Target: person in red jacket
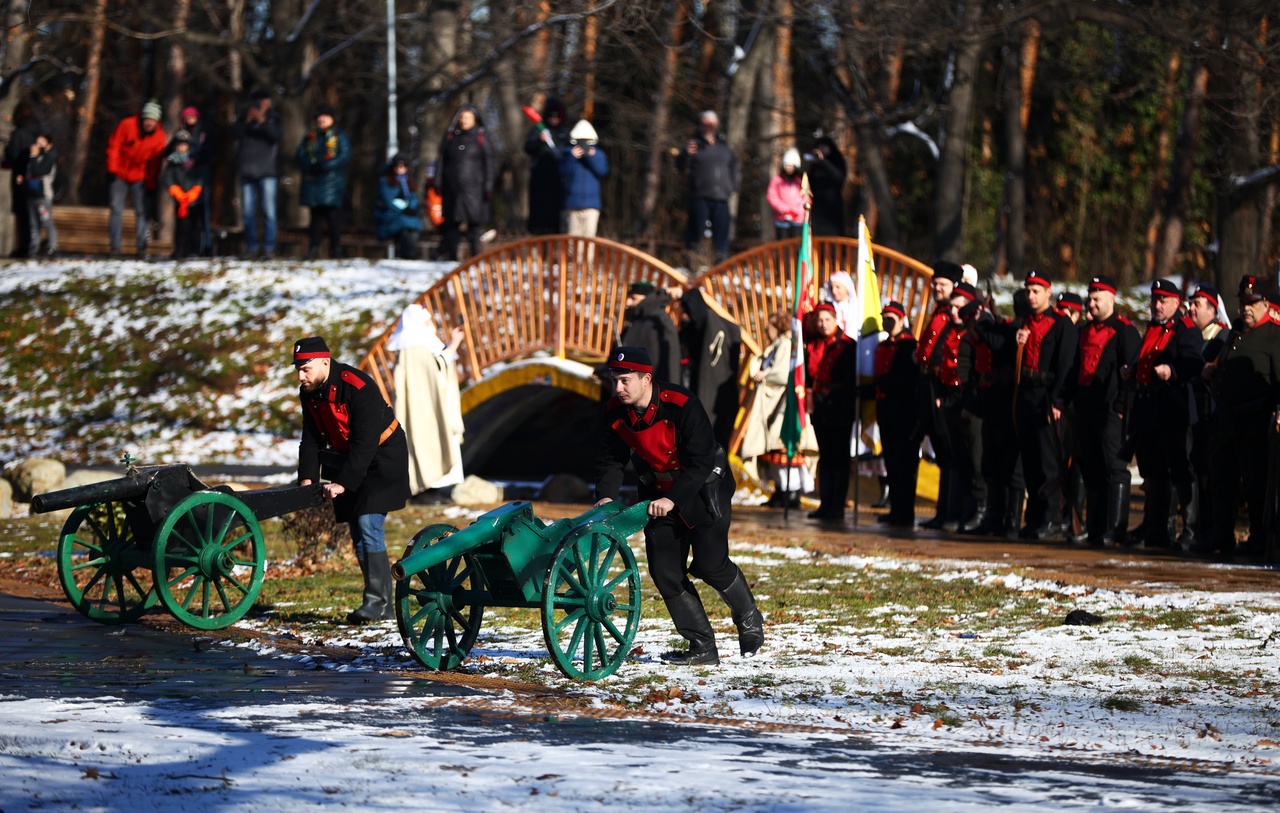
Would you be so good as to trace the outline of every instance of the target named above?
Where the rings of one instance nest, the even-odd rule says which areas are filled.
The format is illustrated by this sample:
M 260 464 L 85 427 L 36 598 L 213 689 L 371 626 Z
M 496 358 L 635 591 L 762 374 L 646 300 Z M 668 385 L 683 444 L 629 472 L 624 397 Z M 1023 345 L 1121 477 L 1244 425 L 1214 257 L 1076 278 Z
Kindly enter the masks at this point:
M 168 142 L 168 137 L 160 125 L 161 109 L 157 101 L 151 100 L 144 105 L 140 114 L 122 119 L 109 138 L 106 156 L 108 173 L 111 179 L 109 190 L 110 211 L 109 220 L 110 251 L 113 258 L 121 254 L 121 225 L 126 196 L 131 200 L 137 218 L 136 229 L 136 244 L 138 257 L 146 257 L 148 222 L 146 203 L 146 193 L 155 189 L 159 173 L 160 163 Z

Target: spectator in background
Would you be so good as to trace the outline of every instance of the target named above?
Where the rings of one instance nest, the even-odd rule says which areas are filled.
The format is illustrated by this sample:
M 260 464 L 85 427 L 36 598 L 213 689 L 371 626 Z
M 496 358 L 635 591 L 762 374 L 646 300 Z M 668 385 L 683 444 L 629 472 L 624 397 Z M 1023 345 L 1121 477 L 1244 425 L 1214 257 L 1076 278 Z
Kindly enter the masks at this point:
M 811 153 L 806 154 L 812 202 L 810 217 L 811 228 L 813 236 L 846 236 L 845 207 L 843 192 L 847 171 L 845 160 L 834 140 L 827 136 L 820 136 Z
M 561 214 L 564 204 L 564 187 L 562 183 L 560 164 L 561 151 L 567 147 L 570 136 L 566 128 L 566 108 L 558 99 L 549 98 L 541 111 L 542 122 L 531 129 L 526 138 L 524 150 L 530 157 L 530 180 L 528 192 L 529 209 L 527 227 L 530 234 L 555 234 L 562 232 Z
M 592 125 L 587 120 L 580 120 L 569 134 L 569 142 L 561 154 L 560 171 L 565 191 L 564 207 L 568 217 L 568 233 L 575 236 L 596 237 L 602 201 L 601 188 L 603 178 L 608 174 L 609 168 L 607 156 L 598 146 L 598 136 Z
M 775 230 L 775 239 L 782 240 L 794 237 L 800 237 L 805 215 L 805 198 L 800 170 L 800 155 L 796 149 L 792 148 L 786 151 L 782 159 L 781 171 L 771 179 L 767 191 L 767 200 L 773 211 L 773 219 Z
M 706 226 L 709 222 L 715 261 L 719 262 L 728 257 L 730 224 L 729 198 L 737 192 L 739 180 L 739 159 L 728 144 L 719 138 L 719 121 L 715 112 L 708 110 L 701 113 L 698 133 L 690 139 L 676 161 L 677 169 L 688 176 L 688 219 L 686 235 L 686 247 L 693 252 L 701 243 Z
M 200 169 L 195 159 L 194 138 L 187 130 L 180 130 L 175 134 L 171 150 L 165 160 L 160 179 L 160 186 L 174 203 L 175 215 L 175 232 L 172 259 L 182 259 L 200 251 L 200 227 L 204 205 L 204 184 Z
M 58 244 L 56 227 L 52 218 L 53 196 L 53 184 L 56 174 L 57 152 L 47 134 L 40 134 L 30 148 L 24 184 L 28 210 L 29 257 L 41 256 L 52 259 L 56 254 Z M 42 252 L 40 246 L 42 227 L 46 236 L 46 241 Z
M 335 124 L 336 109 L 331 105 L 321 104 L 316 109 L 314 126 L 307 131 L 297 149 L 295 158 L 303 174 L 300 197 L 300 204 L 311 208 L 309 243 L 306 259 L 311 260 L 318 256 L 323 224 L 327 224 L 331 258 L 341 258 L 341 211 L 345 190 L 346 170 L 352 153 L 348 135 Z
M 129 116 L 119 122 L 109 139 L 107 149 L 107 171 L 111 178 L 109 193 L 110 210 L 109 219 L 110 255 L 117 258 L 121 255 L 122 218 L 126 197 L 130 198 L 136 217 L 136 247 L 139 258 L 146 258 L 148 229 L 147 192 L 154 192 L 169 138 L 159 123 L 162 112 L 159 103 L 154 99 L 147 102 L 137 116 Z
M 473 256 L 479 253 L 482 224 L 489 218 L 489 203 L 493 194 L 495 167 L 485 142 L 485 128 L 476 108 L 471 105 L 463 105 L 458 110 L 440 145 L 436 182 L 442 196 L 444 223 L 444 236 L 434 258 L 456 262 L 462 224 L 467 224 L 470 249 Z
M 395 240 L 396 257 L 402 259 L 419 259 L 418 241 L 423 227 L 421 202 L 409 170 L 409 159 L 404 155 L 398 152 L 391 160 L 378 181 L 378 195 L 374 206 L 375 236 L 380 240 Z
M 245 245 L 243 259 L 258 256 L 259 244 L 256 215 L 261 207 L 264 228 L 261 245 L 263 259 L 273 259 L 276 246 L 277 229 L 278 151 L 283 132 L 279 114 L 272 109 L 270 95 L 264 91 L 255 91 L 251 105 L 235 124 L 234 133 L 240 142 L 237 158 L 237 168 L 240 184 Z
M 207 191 L 211 175 L 212 147 L 209 130 L 201 123 L 199 111 L 193 106 L 187 106 L 180 112 L 181 128 L 191 135 L 189 154 L 201 186 Z M 199 240 L 198 253 L 203 256 L 212 256 L 211 223 L 211 207 L 207 205 L 207 195 L 199 207 L 201 217 L 198 222 L 199 230 L 198 236 Z
M 30 159 L 32 147 L 40 133 L 40 124 L 31 105 L 24 102 L 16 106 L 13 113 L 15 127 L 4 150 L 4 167 L 11 170 L 11 203 L 16 223 L 14 248 L 10 254 L 11 258 L 25 258 L 35 253 L 31 245 L 31 232 L 28 226 L 29 214 L 27 187 L 27 164 Z

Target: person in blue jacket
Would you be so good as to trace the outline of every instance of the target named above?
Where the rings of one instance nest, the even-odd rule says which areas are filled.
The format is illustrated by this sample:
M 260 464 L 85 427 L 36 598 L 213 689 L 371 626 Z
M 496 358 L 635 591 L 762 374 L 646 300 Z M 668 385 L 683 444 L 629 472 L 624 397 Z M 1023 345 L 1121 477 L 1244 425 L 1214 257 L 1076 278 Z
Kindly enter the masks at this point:
M 380 240 L 394 240 L 396 244 L 396 257 L 402 259 L 419 259 L 419 237 L 423 227 L 421 202 L 409 170 L 409 160 L 404 154 L 397 153 L 390 161 L 384 174 L 379 178 L 377 199 L 375 205 L 375 236 Z
M 568 145 L 561 154 L 560 170 L 565 193 L 564 206 L 568 216 L 568 235 L 594 237 L 597 232 L 601 206 L 601 181 L 608 174 L 609 168 L 606 154 L 598 146 L 597 133 L 588 121 L 580 120 L 570 132 Z
M 315 259 L 318 254 L 323 223 L 327 223 L 331 258 L 341 257 L 341 210 L 345 193 L 346 171 L 352 154 L 348 135 L 335 124 L 336 110 L 331 105 L 321 104 L 316 108 L 315 125 L 307 131 L 297 149 L 295 159 L 302 173 L 300 204 L 311 208 L 308 259 Z

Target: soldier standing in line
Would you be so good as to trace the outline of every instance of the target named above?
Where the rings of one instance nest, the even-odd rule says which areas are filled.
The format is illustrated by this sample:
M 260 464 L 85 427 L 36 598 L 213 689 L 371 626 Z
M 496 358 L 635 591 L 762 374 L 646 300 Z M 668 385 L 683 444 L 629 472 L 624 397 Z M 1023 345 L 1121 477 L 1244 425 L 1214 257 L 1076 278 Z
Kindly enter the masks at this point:
M 1269 498 L 1267 477 L 1268 437 L 1275 431 L 1273 414 L 1280 399 L 1280 328 L 1269 312 L 1268 297 L 1277 297 L 1274 280 L 1248 275 L 1241 278 L 1238 293 L 1241 317 L 1215 361 L 1205 366 L 1201 374 L 1209 381 L 1215 405 L 1210 432 L 1209 465 L 1215 523 L 1209 537 L 1192 546 L 1192 551 L 1206 556 L 1220 550 L 1225 555 L 1253 556 L 1262 553 L 1265 528 L 1265 500 Z M 1236 546 L 1233 530 L 1242 492 L 1248 507 L 1249 537 L 1244 544 Z
M 1085 301 L 1080 295 L 1069 291 L 1065 291 L 1058 294 L 1056 302 L 1055 309 L 1058 313 L 1068 318 L 1074 325 L 1080 325 L 1085 312 Z
M 935 529 L 941 528 L 950 510 L 947 504 L 954 463 L 946 431 L 946 425 L 941 408 L 945 388 L 938 382 L 938 372 L 944 352 L 943 347 L 951 330 L 951 294 L 956 284 L 961 281 L 963 270 L 957 263 L 941 260 L 933 268 L 932 287 L 935 309 L 924 327 L 916 351 L 916 361 L 922 372 L 917 399 L 917 435 L 921 438 L 928 436 L 939 470 L 938 497 L 935 516 L 920 526 Z
M 348 623 L 359 624 L 395 617 L 390 569 L 383 528 L 387 513 L 403 508 L 410 496 L 406 434 L 373 379 L 358 369 L 333 361 L 324 339 L 310 336 L 295 343 L 293 353 L 303 409 L 303 430 L 299 450 L 299 485 L 320 481 L 322 470 L 329 481 L 323 488 L 324 498 L 333 500 L 335 519 L 347 523 L 364 580 L 363 604 L 347 616 Z
M 1209 389 L 1209 382 L 1202 374 L 1191 383 L 1195 399 L 1196 421 L 1192 427 L 1191 463 L 1198 489 L 1199 503 L 1199 524 L 1196 530 L 1197 536 L 1203 538 L 1213 527 L 1211 490 L 1209 480 L 1209 437 L 1214 405 Z M 1217 289 L 1207 284 L 1199 284 L 1187 302 L 1188 315 L 1202 334 L 1201 353 L 1207 365 L 1216 361 L 1226 343 L 1231 326 Z
M 805 367 L 806 403 L 810 411 L 819 452 L 818 469 L 818 490 L 821 506 L 807 516 L 813 519 L 843 521 L 850 477 L 851 449 L 850 440 L 854 424 L 857 389 L 857 364 L 856 341 L 842 332 L 838 325 L 834 305 L 822 303 L 814 308 L 819 336 L 805 345 Z
M 915 440 L 916 422 L 915 405 L 920 373 L 914 358 L 917 342 L 906 326 L 905 308 L 898 301 L 890 301 L 882 310 L 882 320 L 889 337 L 877 344 L 874 359 L 876 410 L 889 486 L 888 492 L 889 512 L 877 519 L 893 527 L 914 527 L 914 508 L 919 460 L 919 443 Z
M 1081 468 L 1078 463 L 1078 456 L 1073 453 L 1065 457 L 1066 470 L 1063 475 L 1064 525 L 1068 526 L 1068 540 L 1077 544 L 1087 541 L 1082 519 L 1084 515 L 1085 485 Z M 1077 329 L 1077 345 L 1086 315 L 1085 301 L 1080 295 L 1069 291 L 1058 293 L 1055 308 L 1056 312 L 1068 318 Z M 1076 448 L 1076 428 L 1070 409 L 1064 413 L 1061 425 L 1062 444 L 1064 449 L 1071 450 Z
M 1026 524 L 1020 533 L 1023 538 L 1043 539 L 1059 536 L 1063 533 L 1061 509 L 1063 462 L 1063 451 L 1060 424 L 1064 407 L 1064 391 L 1076 351 L 1077 332 L 1069 319 L 1054 312 L 1051 306 L 1051 282 L 1046 274 L 1033 271 L 1028 273 L 1024 283 L 1031 312 L 1016 331 L 1015 340 L 1020 347 L 1021 363 L 1016 372 L 1015 419 L 1028 495 Z
M 684 387 L 654 380 L 651 357 L 643 347 L 622 346 L 615 349 L 607 362 L 615 394 L 606 407 L 597 465 L 597 506 L 618 498 L 625 466 L 630 459 L 640 475 L 640 497 L 651 501 L 645 539 L 650 574 L 667 607 L 678 633 L 690 642 L 687 650 L 664 654 L 663 659 L 678 665 L 714 665 L 720 662 L 714 634 L 691 576 L 698 577 L 717 590 L 732 612 L 742 655 L 752 655 L 764 644 L 763 620 L 744 575 L 729 557 L 728 544 L 732 499 L 736 484 L 722 451 L 715 444 L 711 423 L 696 396 Z
M 1191 383 L 1200 375 L 1204 362 L 1200 352 L 1201 336 L 1191 319 L 1180 315 L 1181 295 L 1178 286 L 1165 278 L 1151 283 L 1151 317 L 1135 364 L 1126 371 L 1135 384 L 1133 418 L 1130 429 L 1139 469 L 1144 481 L 1145 503 L 1141 537 L 1130 539 L 1137 546 L 1165 548 L 1175 541 L 1176 520 L 1172 513 L 1175 498 L 1183 518 L 1183 529 L 1176 540 L 1185 550 L 1194 544 L 1198 515 L 1198 490 L 1190 462 L 1190 430 L 1195 420 Z
M 947 408 L 948 434 L 953 442 L 956 463 L 951 518 L 943 527 L 946 531 L 972 533 L 985 521 L 988 501 L 988 486 L 981 469 L 984 418 L 982 405 L 978 396 L 981 376 L 991 372 L 991 359 L 986 345 L 971 340 L 974 323 L 981 320 L 989 321 L 990 317 L 973 285 L 964 281 L 955 287 L 952 298 L 953 327 L 959 335 L 954 375 L 958 385 L 953 403 Z
M 1110 276 L 1098 275 L 1090 281 L 1088 307 L 1090 318 L 1080 332 L 1078 355 L 1068 390 L 1075 436 L 1074 456 L 1086 484 L 1087 542 L 1093 545 L 1122 544 L 1126 538 L 1129 514 L 1131 482 L 1127 461 L 1121 451 L 1125 437 L 1125 423 L 1130 411 L 1130 388 L 1120 372 L 1135 362 L 1141 341 L 1137 330 L 1127 318 L 1115 312 L 1116 283 Z

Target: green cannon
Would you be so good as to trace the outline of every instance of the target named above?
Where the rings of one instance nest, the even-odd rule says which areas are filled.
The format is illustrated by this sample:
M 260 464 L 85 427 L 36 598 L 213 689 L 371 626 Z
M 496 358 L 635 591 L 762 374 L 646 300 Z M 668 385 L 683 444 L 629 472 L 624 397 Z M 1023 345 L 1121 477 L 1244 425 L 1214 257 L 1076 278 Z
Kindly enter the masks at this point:
M 462 530 L 447 524 L 428 525 L 415 536 L 401 560 L 393 566 L 397 622 L 406 647 L 422 665 L 438 670 L 455 669 L 467 656 L 478 636 L 485 606 L 539 608 L 546 647 L 556 666 L 570 678 L 592 680 L 610 676 L 627 657 L 639 626 L 641 614 L 641 581 L 635 558 L 626 540 L 647 523 L 648 500 L 626 508 L 617 501 L 593 508 L 580 516 L 546 523 L 534 517 L 529 502 L 513 502 L 486 513 Z
M 225 628 L 244 616 L 257 598 L 265 573 L 265 544 L 258 521 L 321 504 L 321 485 L 285 486 L 235 493 L 224 487 L 211 488 L 199 480 L 186 464 L 136 468 L 130 465 L 123 478 L 36 495 L 31 508 L 38 513 L 74 508 L 61 532 L 57 551 L 59 578 L 68 600 L 83 616 L 108 625 L 133 622 L 159 601 L 176 618 L 191 626 L 207 630 Z

